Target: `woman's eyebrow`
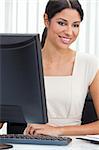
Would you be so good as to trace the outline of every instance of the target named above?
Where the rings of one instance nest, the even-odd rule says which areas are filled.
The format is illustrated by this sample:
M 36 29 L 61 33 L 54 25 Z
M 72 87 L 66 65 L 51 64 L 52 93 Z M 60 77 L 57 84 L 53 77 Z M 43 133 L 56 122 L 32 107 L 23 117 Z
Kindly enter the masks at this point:
M 63 18 L 59 18 L 56 20 L 61 20 L 65 22 L 67 22 L 69 21 Z M 81 21 L 79 19 L 78 21 L 74 21 L 73 23 L 80 23 Z
M 82 21 L 76 21 L 73 23 L 80 23 Z
M 67 20 L 62 18 L 58 18 L 57 20 L 61 20 L 67 22 L 69 21 Z

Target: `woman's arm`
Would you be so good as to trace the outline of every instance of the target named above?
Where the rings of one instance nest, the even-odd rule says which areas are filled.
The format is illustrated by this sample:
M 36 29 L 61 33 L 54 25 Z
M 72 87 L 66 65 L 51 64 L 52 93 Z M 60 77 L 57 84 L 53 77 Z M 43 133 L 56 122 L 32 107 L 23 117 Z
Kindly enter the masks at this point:
M 29 124 L 26 129 L 25 128 L 24 134 L 38 134 L 53 135 L 55 136 L 60 135 L 80 135 L 95 134 L 99 134 L 99 121 L 96 121 L 94 122 L 82 125 L 78 125 L 64 126 L 58 127 L 60 126 L 52 126 L 48 124 L 41 124 L 43 125 L 37 124 Z M 99 71 L 98 71 L 94 80 L 91 84 L 89 89 L 92 97 L 95 108 L 97 115 L 98 119 L 99 117 Z
M 47 124 L 43 125 L 45 124 L 28 124 L 27 128 L 24 130 L 24 134 L 32 134 L 30 135 L 37 134 L 41 134 L 55 136 L 63 136 L 76 135 L 80 135 L 95 134 L 99 134 L 99 121 L 95 121 L 95 122 L 83 125 L 65 126 L 60 126 L 62 127 L 56 126 L 58 127 Z
M 61 133 L 65 135 L 79 135 L 94 134 L 99 134 L 99 75 L 99 71 L 98 71 L 93 82 L 92 83 L 89 88 L 93 101 L 95 108 L 98 120 L 98 121 L 97 121 L 83 125 L 77 126 L 70 126 L 62 127 L 61 129 Z
M 92 83 L 89 88 L 91 96 L 92 96 L 93 101 L 95 108 L 98 119 L 99 119 L 99 71 L 98 71 L 94 80 Z
M 95 121 L 95 122 L 83 125 L 62 126 L 58 127 L 60 126 L 55 127 L 57 126 L 53 126 L 48 124 L 43 125 L 45 124 L 28 124 L 27 128 L 24 130 L 24 134 L 31 134 L 29 135 L 37 134 L 41 134 L 55 136 L 60 136 L 79 135 L 95 134 L 99 134 L 99 121 Z

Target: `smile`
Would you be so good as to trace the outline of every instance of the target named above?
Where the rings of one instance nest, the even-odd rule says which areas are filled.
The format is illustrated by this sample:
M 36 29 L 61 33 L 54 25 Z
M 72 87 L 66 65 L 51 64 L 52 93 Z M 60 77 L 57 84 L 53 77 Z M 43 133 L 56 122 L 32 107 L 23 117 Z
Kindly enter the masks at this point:
M 70 44 L 71 39 L 66 37 L 60 36 L 58 37 L 61 39 L 62 43 L 66 44 Z

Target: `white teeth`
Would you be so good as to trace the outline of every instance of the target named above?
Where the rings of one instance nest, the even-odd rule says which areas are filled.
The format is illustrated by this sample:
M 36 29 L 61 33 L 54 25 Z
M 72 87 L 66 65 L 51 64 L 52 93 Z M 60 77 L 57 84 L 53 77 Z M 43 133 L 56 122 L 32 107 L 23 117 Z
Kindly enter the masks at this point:
M 63 38 L 63 40 L 69 42 L 70 40 L 71 39 Z
M 64 44 L 68 44 L 70 41 L 70 39 L 63 37 L 61 37 L 61 39 Z

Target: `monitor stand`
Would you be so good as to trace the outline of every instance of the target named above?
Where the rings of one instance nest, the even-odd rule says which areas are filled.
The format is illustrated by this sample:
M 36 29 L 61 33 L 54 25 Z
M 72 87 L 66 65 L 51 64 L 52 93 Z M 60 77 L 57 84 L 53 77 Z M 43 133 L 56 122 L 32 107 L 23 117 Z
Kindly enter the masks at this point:
M 8 149 L 13 148 L 13 146 L 8 144 L 0 144 L 0 150 L 4 149 Z

